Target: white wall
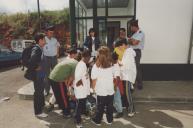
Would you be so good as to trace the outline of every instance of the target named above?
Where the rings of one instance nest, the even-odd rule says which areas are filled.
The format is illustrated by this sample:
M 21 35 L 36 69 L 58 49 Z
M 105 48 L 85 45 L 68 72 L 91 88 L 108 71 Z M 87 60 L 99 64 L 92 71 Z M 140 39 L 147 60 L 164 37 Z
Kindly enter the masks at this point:
M 188 53 L 189 47 L 189 43 L 191 31 L 193 16 L 193 0 L 137 0 L 137 17 L 139 20 L 139 24 L 142 29 L 145 33 L 145 47 L 143 51 L 142 59 L 142 63 L 169 63 L 182 64 L 187 63 Z

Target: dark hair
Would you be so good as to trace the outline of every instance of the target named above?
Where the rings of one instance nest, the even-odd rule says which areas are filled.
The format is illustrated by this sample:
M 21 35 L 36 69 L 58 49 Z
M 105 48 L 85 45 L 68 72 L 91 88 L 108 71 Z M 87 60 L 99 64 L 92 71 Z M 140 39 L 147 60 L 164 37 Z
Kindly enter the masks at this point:
M 115 43 L 115 47 L 118 47 L 122 45 L 120 41 L 120 40 Z
M 133 20 L 130 22 L 130 26 L 139 27 L 138 24 L 138 20 Z
M 119 42 L 121 47 L 121 45 L 124 45 L 122 44 L 128 45 L 128 43 L 126 39 L 121 39 Z
M 42 33 L 37 33 L 34 38 L 37 44 L 39 44 L 39 40 L 42 39 L 46 38 L 44 37 L 46 36 Z
M 126 32 L 126 29 L 124 28 L 120 28 L 120 31 Z
M 113 52 L 112 55 L 112 60 L 117 61 L 118 59 L 118 54 L 115 52 Z
M 67 50 L 67 53 L 72 54 L 77 54 L 77 50 L 74 48 L 69 48 L 71 49 Z
M 91 57 L 91 52 L 88 50 L 84 50 L 82 53 L 82 57 Z
M 91 32 L 95 32 L 95 29 L 94 28 L 90 28 L 89 31 L 89 35 Z

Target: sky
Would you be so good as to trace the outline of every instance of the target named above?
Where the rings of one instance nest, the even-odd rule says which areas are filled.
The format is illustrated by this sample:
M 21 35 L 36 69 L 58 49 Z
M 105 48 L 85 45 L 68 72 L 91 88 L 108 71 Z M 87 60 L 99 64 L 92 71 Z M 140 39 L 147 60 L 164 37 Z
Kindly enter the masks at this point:
M 10 14 L 14 13 L 21 12 L 25 13 L 29 11 L 37 11 L 37 0 L 0 0 L 0 13 L 6 13 Z M 40 8 L 41 12 L 43 10 L 60 10 L 64 8 L 69 7 L 69 0 L 39 0 L 40 4 Z

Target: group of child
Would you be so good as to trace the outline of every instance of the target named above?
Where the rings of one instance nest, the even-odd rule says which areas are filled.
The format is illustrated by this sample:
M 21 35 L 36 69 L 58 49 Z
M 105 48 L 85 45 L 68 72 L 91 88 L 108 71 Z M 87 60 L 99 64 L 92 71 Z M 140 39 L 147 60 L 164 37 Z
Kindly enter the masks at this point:
M 81 58 L 78 62 L 76 59 L 76 50 L 72 50 L 67 58 L 66 58 L 61 62 L 57 64 L 51 72 L 49 76 L 51 83 L 52 88 L 56 101 L 59 106 L 59 108 L 63 110 L 63 115 L 68 116 L 70 113 L 70 107 L 69 98 L 74 99 L 76 103 L 75 114 L 75 120 L 77 128 L 83 128 L 82 123 L 81 114 L 88 116 L 88 112 L 86 106 L 87 101 L 87 97 L 92 93 L 96 94 L 96 109 L 95 116 L 90 121 L 99 126 L 101 125 L 101 121 L 104 113 L 106 112 L 107 124 L 112 124 L 113 120 L 113 117 L 120 117 L 123 115 L 121 95 L 123 90 L 124 90 L 128 104 L 128 116 L 131 117 L 133 116 L 135 112 L 131 94 L 131 90 L 135 81 L 136 77 L 135 55 L 135 51 L 127 44 L 126 40 L 121 40 L 116 44 L 119 49 L 124 51 L 124 53 L 121 61 L 118 60 L 118 55 L 115 53 L 112 54 L 109 48 L 105 46 L 101 46 L 98 50 L 95 62 L 92 66 L 91 72 L 90 74 L 88 66 L 91 62 L 90 63 L 91 54 L 89 50 L 84 50 L 81 54 Z M 117 112 L 114 116 L 113 114 L 114 106 Z M 121 83 L 123 83 L 124 89 L 121 87 Z M 73 94 L 69 90 L 73 88 Z

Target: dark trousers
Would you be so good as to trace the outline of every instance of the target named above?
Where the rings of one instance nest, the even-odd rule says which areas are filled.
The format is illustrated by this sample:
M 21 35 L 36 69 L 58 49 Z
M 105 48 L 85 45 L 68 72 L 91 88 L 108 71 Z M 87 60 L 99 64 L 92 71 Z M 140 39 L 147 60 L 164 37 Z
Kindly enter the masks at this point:
M 106 108 L 106 116 L 107 120 L 109 123 L 113 121 L 113 101 L 114 95 L 109 95 L 107 96 L 97 96 L 97 109 L 95 119 L 97 123 L 101 123 L 101 122 L 105 108 Z
M 33 81 L 34 85 L 34 100 L 33 98 L 34 102 L 34 109 L 35 115 L 43 113 L 42 112 L 43 108 L 45 104 L 44 93 L 44 78 L 37 78 Z
M 61 83 L 50 80 L 51 85 L 54 95 L 56 99 L 56 101 L 59 106 L 59 108 L 63 110 L 63 114 L 66 115 L 68 115 L 70 113 L 69 102 L 69 97 L 67 95 L 67 88 L 65 84 L 63 83 Z
M 137 72 L 136 80 L 135 84 L 136 84 L 138 89 L 142 89 L 143 88 L 142 79 L 142 73 L 140 65 L 141 54 L 141 50 L 139 49 L 134 49 L 136 53 L 136 55 L 135 59 Z
M 131 87 L 132 83 L 128 81 L 123 81 L 123 82 L 125 89 L 126 103 L 126 107 L 128 107 L 128 112 L 131 113 L 135 112 L 135 110 L 132 96 Z
M 50 81 L 49 83 L 48 77 L 51 71 L 55 66 L 57 63 L 57 56 L 50 57 L 46 56 L 44 56 L 45 64 L 46 75 L 45 82 L 45 90 L 49 95 L 50 87 Z
M 84 99 L 77 99 L 76 112 L 75 116 L 76 122 L 77 123 L 81 123 L 81 114 L 86 114 L 86 98 L 82 98 Z

